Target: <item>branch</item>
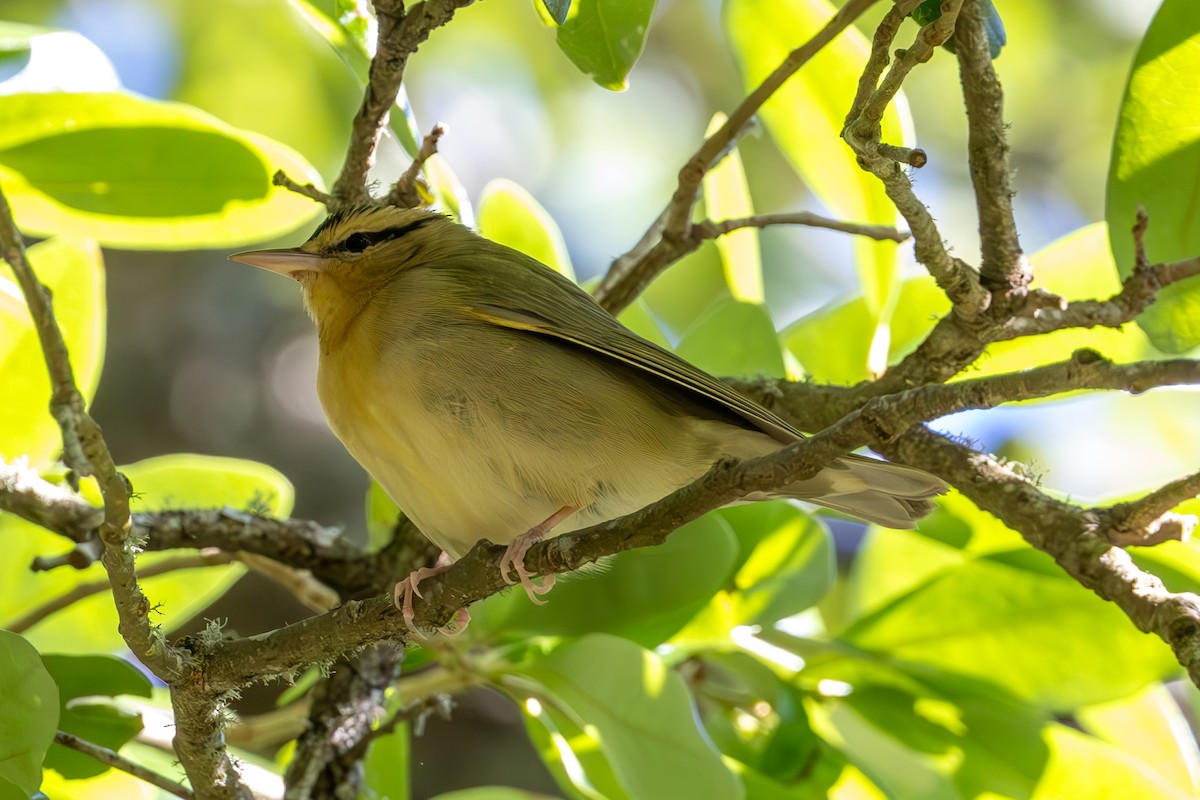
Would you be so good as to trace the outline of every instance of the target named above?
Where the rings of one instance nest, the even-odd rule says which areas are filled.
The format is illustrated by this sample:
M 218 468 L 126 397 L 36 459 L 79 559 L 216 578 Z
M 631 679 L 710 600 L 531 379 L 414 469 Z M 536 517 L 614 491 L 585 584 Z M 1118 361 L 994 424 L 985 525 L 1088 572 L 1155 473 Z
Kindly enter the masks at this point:
M 150 604 L 138 585 L 134 567 L 134 551 L 127 539 L 130 520 L 129 504 L 130 488 L 124 476 L 118 472 L 99 427 L 85 410 L 85 403 L 76 385 L 66 346 L 52 309 L 49 291 L 39 281 L 27 260 L 23 244 L 6 197 L 0 190 L 0 249 L 17 277 L 38 333 L 53 388 L 50 412 L 58 422 L 63 434 L 63 459 L 77 476 L 95 475 L 104 501 L 104 517 L 99 532 L 104 545 L 101 559 L 109 578 L 118 614 L 120 633 L 131 650 L 159 677 L 165 680 L 176 672 L 180 655 L 168 652 L 149 623 Z
M 1150 493 L 1139 500 L 1115 505 L 1108 509 L 1108 538 L 1118 545 L 1148 545 L 1172 539 L 1186 542 L 1196 524 L 1196 517 L 1169 513 L 1182 503 L 1200 495 L 1200 471 L 1171 482 Z
M 1121 291 L 1107 300 L 1084 300 L 1037 308 L 1032 315 L 1013 318 L 993 339 L 997 341 L 1041 334 L 1067 328 L 1081 328 L 1102 327 L 1118 328 L 1132 321 L 1155 301 L 1164 287 L 1200 275 L 1200 256 L 1178 261 L 1138 267 L 1124 280 Z
M 967 115 L 970 174 L 975 191 L 982 251 L 981 275 L 984 287 L 1004 297 L 1023 295 L 1032 278 L 1032 271 L 1021 250 L 1014 218 L 1012 200 L 1014 193 L 1010 177 L 1009 152 L 1003 115 L 1003 92 L 994 70 L 984 19 L 985 11 L 980 0 L 967 0 L 959 16 L 955 32 L 956 49 Z
M 180 798 L 191 800 L 195 796 L 185 786 L 134 762 L 113 751 L 82 739 L 72 734 L 60 730 L 55 733 L 54 742 L 89 756 L 106 765 L 125 772 L 141 780 Z
M 1140 569 L 1123 549 L 1111 543 L 1101 534 L 1103 511 L 1081 509 L 1051 498 L 992 458 L 927 430 L 916 428 L 880 450 L 892 459 L 937 473 L 951 481 L 963 494 L 1023 536 L 1033 546 L 1049 554 L 1073 579 L 1120 607 L 1140 630 L 1158 635 L 1172 648 L 1179 663 L 1185 667 L 1192 682 L 1200 686 L 1200 597 L 1190 593 L 1170 593 L 1158 578 Z
M 89 596 L 109 591 L 111 587 L 107 580 L 79 583 L 66 592 L 45 602 L 6 624 L 6 629 L 14 633 L 22 633 L 53 614 L 64 609 Z M 233 555 L 216 551 L 207 551 L 199 554 L 182 556 L 166 559 L 140 570 L 140 577 L 146 578 L 186 569 L 192 569 L 227 564 L 235 560 Z
M 424 139 L 418 153 L 409 166 L 393 186 L 386 199 L 387 204 L 403 208 L 411 208 L 426 204 L 418 184 L 419 175 L 424 165 L 438 150 L 438 141 L 446 132 L 445 127 L 439 122 Z
M 293 192 L 309 198 L 324 205 L 328 208 L 332 208 L 336 203 L 335 199 L 330 195 L 316 188 L 314 184 L 310 183 L 302 185 L 293 180 L 281 169 L 274 174 L 272 181 L 274 185 L 283 187 Z
M 788 213 L 761 214 L 748 217 L 728 219 L 720 221 L 707 220 L 693 224 L 692 229 L 694 237 L 699 241 L 718 238 L 735 230 L 746 228 L 762 228 L 775 225 L 800 225 L 828 229 L 878 240 L 886 240 L 902 242 L 910 238 L 910 234 L 890 226 L 855 223 L 832 219 L 808 212 L 792 212 Z
M 374 0 L 379 32 L 376 51 L 370 65 L 363 101 L 353 120 L 350 142 L 341 172 L 332 190 L 333 199 L 340 205 L 351 205 L 366 202 L 369 198 L 367 187 L 368 172 L 373 165 L 377 146 L 402 83 L 407 60 L 428 37 L 432 30 L 448 22 L 459 8 L 469 5 L 474 0 L 424 0 L 405 10 L 403 0 Z
M 35 470 L 27 468 L 22 463 L 12 464 L 0 463 L 0 508 L 76 542 L 86 542 L 95 532 L 104 519 L 103 511 L 88 504 L 74 493 L 40 478 Z
M 384 642 L 338 664 L 331 675 L 313 690 L 307 728 L 296 739 L 295 752 L 285 775 L 286 797 L 307 798 L 357 797 L 361 795 L 362 773 L 360 765 L 375 734 L 376 726 L 384 715 L 386 693 L 399 677 L 404 655 L 403 647 Z
M 704 175 L 728 153 L 760 107 L 798 70 L 873 4 L 876 0 L 849 0 L 811 39 L 796 49 L 741 102 L 719 129 L 707 138 L 679 172 L 677 188 L 665 209 L 631 250 L 614 260 L 595 292 L 597 302 L 614 314 L 630 303 L 659 272 L 691 250 L 690 220 Z
M 892 101 L 911 69 L 929 58 L 935 48 L 950 35 L 959 3 L 951 3 L 936 21 L 922 28 L 909 48 L 902 52 L 880 84 L 880 78 L 889 60 L 889 52 L 902 22 L 918 3 L 910 0 L 893 6 L 876 29 L 870 57 L 859 82 L 857 94 L 843 130 L 843 137 L 857 155 L 860 165 L 880 179 L 889 198 L 906 221 L 914 239 L 914 254 L 919 263 L 923 264 L 953 304 L 955 314 L 969 321 L 979 316 L 990 305 L 990 296 L 981 285 L 978 274 L 960 259 L 951 257 L 944 244 L 942 236 L 930 212 L 913 191 L 912 182 L 900 167 L 901 163 L 917 167 L 924 166 L 925 154 L 881 142 L 881 123 L 887 104 Z
M 254 800 L 252 792 L 240 779 L 235 763 L 228 753 L 223 737 L 225 698 L 198 683 L 180 681 L 169 686 L 175 723 L 175 734 L 172 740 L 172 745 L 198 798 L 202 800 Z

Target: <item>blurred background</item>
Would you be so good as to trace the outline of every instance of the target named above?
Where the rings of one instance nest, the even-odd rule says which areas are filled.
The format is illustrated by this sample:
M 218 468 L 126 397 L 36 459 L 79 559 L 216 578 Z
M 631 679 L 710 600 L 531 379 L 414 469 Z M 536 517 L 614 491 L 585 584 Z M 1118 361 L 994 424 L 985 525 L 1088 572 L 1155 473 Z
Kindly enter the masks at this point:
M 474 199 L 493 178 L 509 178 L 532 192 L 560 225 L 580 279 L 592 276 L 635 242 L 667 201 L 683 162 L 697 146 L 714 111 L 731 110 L 744 94 L 740 75 L 723 37 L 719 0 L 659 0 L 646 48 L 625 92 L 600 90 L 566 60 L 529 0 L 489 0 L 466 8 L 419 49 L 405 79 L 421 131 L 440 121 L 449 129 L 439 148 Z M 347 526 L 348 535 L 361 535 L 366 477 L 326 429 L 315 393 L 316 340 L 294 283 L 226 261 L 227 252 L 150 253 L 107 250 L 109 318 L 107 359 L 94 409 L 119 463 L 176 451 L 252 458 L 280 469 L 296 484 L 296 516 Z M 260 132 L 298 149 L 332 182 L 341 163 L 350 118 L 361 98 L 357 80 L 285 0 L 0 0 L 0 18 L 79 31 L 99 46 L 126 88 L 146 95 L 190 103 L 236 126 Z M 1004 83 L 1017 190 L 1017 223 L 1028 254 L 1085 224 L 1101 220 L 1112 135 L 1134 48 L 1158 4 L 1152 0 L 1062 0 L 1052 3 L 998 3 L 1010 43 L 995 65 Z M 1113 499 L 1193 470 L 1200 432 L 1194 392 L 1177 391 L 1141 397 L 1089 397 L 951 418 L 939 424 L 1035 466 L 1048 487 L 1086 502 Z M 919 143 L 931 156 L 915 183 L 957 255 L 976 263 L 978 237 L 965 157 L 965 130 L 954 58 L 941 51 L 905 83 Z M 774 228 L 761 234 L 768 303 L 778 327 L 859 292 L 846 237 L 810 229 Z M 495 761 L 495 782 L 551 788 L 550 780 L 527 772 L 524 782 L 502 772 L 541 769 L 535 760 L 519 761 L 493 745 L 500 731 L 514 732 L 508 707 L 481 697 L 455 719 L 453 751 L 440 751 L 446 728 L 435 725 L 416 749 L 439 748 L 415 795 L 478 782 L 483 758 Z M 751 133 L 740 146 L 758 211 L 821 210 L 765 135 Z M 237 629 L 244 634 L 303 616 L 284 594 L 251 574 L 210 617 L 251 601 L 267 615 L 257 620 L 237 611 Z M 385 142 L 376 175 L 381 184 L 394 179 L 407 160 L 391 141 Z M 263 246 L 295 245 L 316 222 L 280 240 Z M 869 33 L 882 11 L 882 3 L 861 25 Z M 267 701 L 248 696 L 245 712 Z

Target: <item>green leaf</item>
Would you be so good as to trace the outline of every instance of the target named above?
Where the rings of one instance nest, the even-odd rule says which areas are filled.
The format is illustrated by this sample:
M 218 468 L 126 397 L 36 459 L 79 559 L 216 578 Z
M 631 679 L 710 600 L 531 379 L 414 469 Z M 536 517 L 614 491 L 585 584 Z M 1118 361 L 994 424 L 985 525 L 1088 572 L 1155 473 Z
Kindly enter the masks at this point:
M 591 633 L 605 633 L 621 636 L 648 647 L 654 647 L 679 630 L 726 583 L 738 549 L 728 524 L 717 515 L 708 515 L 683 526 L 659 546 L 628 551 L 616 555 L 593 574 L 562 576 L 554 591 L 554 602 L 535 607 L 521 591 L 492 596 L 472 607 L 472 631 L 485 637 L 554 635 L 579 636 Z
M 0 372 L 4 377 L 4 390 L 0 392 L 0 460 L 25 456 L 33 467 L 45 466 L 61 449 L 61 432 L 49 412 L 51 387 L 39 339 L 19 288 L 5 277 L 0 277 Z M 28 248 L 28 259 L 39 279 L 52 291 L 53 308 L 70 356 L 76 382 L 89 404 L 99 381 L 105 347 L 106 309 L 104 290 L 104 267 L 99 249 L 93 242 L 53 239 Z
M 819 520 L 785 501 L 749 504 L 719 511 L 744 540 L 748 535 L 756 540 L 734 578 L 733 617 L 736 624 L 768 626 L 781 619 L 812 607 L 832 588 L 836 575 L 835 551 L 829 532 Z
M 1159 778 L 1147 764 L 1106 743 L 1053 722 L 1023 707 L 971 698 L 956 705 L 937 698 L 908 695 L 895 691 L 852 693 L 845 701 L 833 704 L 828 715 L 829 734 L 839 739 L 844 753 L 892 797 L 918 797 L 924 800 L 963 800 L 976 797 L 1019 798 L 1023 800 L 1057 800 L 1068 797 L 1126 800 L 1133 798 L 1182 800 L 1193 795 L 1181 793 Z
M 854 221 L 895 225 L 898 215 L 878 180 L 861 169 L 840 134 L 869 50 L 865 37 L 852 25 L 794 75 L 763 105 L 760 115 L 772 138 L 812 191 L 835 215 Z M 725 4 L 725 18 L 733 50 L 741 66 L 747 90 L 755 88 L 800 44 L 813 36 L 838 10 L 829 0 L 731 0 Z M 855 242 L 856 267 L 865 300 L 872 345 L 854 367 L 874 372 L 881 371 L 887 351 L 887 324 L 896 302 L 898 244 L 858 238 Z M 898 94 L 882 118 L 882 140 L 895 145 L 912 144 L 911 125 L 905 99 Z
M 561 231 L 547 211 L 523 188 L 514 182 L 497 178 L 484 187 L 478 202 L 477 223 L 480 235 L 515 249 L 537 260 L 574 281 L 575 275 Z
M 523 693 L 528 692 L 582 726 L 597 743 L 625 793 L 633 800 L 660 800 L 667 797 L 685 797 L 697 800 L 739 800 L 745 794 L 741 783 L 706 744 L 697 729 L 687 691 L 681 678 L 654 655 L 621 638 L 595 634 L 561 645 L 551 653 L 520 667 L 505 686 Z
M 431 800 L 537 800 L 543 796 L 523 790 L 500 786 L 488 786 L 454 791 L 438 795 Z
M 567 21 L 558 28 L 556 39 L 559 47 L 580 71 L 604 88 L 616 91 L 624 90 L 628 85 L 628 76 L 643 49 L 655 0 L 578 0 Z
M 1115 699 L 1175 673 L 1179 669 L 1165 645 L 1138 632 L 1120 611 L 1060 573 L 1049 557 L 1026 548 L 980 556 L 935 572 L 927 581 L 855 622 L 840 636 L 843 641 L 906 668 L 941 670 L 948 686 L 955 683 L 950 675 L 959 675 L 979 688 L 989 684 L 1041 708 L 1058 711 Z M 909 551 L 892 550 L 891 569 L 901 573 L 924 564 L 929 550 L 943 546 L 928 541 L 928 548 L 911 547 L 918 535 L 898 530 L 872 540 L 871 546 L 887 546 L 891 539 L 909 540 Z
M 1200 796 L 1200 750 L 1186 718 L 1168 688 L 1161 684 L 1156 684 L 1135 695 L 1100 706 L 1094 706 L 1077 710 L 1074 716 L 1084 730 L 1102 740 L 1121 748 L 1131 755 L 1142 760 L 1175 788 L 1188 796 Z
M 761 304 L 765 301 L 758 230 L 753 227 L 730 232 L 716 239 L 715 244 L 720 255 L 730 293 L 739 301 Z M 737 150 L 733 149 L 703 177 L 702 187 L 706 213 L 710 220 L 719 221 L 753 216 L 754 210 L 742 162 Z M 705 136 L 710 136 L 724 124 L 728 117 L 719 113 L 712 118 Z
M 525 714 L 526 730 L 547 768 L 569 800 L 629 800 L 629 794 L 622 789 L 596 738 L 565 713 L 554 706 L 544 704 L 535 697 L 528 697 L 521 706 Z
M 411 767 L 411 734 L 409 724 L 397 725 L 393 731 L 372 739 L 363 762 L 363 796 L 391 800 L 409 800 L 411 796 L 410 785 L 412 780 Z
M 1139 205 L 1149 214 L 1150 225 L 1144 240 L 1151 263 L 1194 257 L 1200 247 L 1200 208 L 1195 181 L 1182 178 L 1200 173 L 1200 106 L 1193 99 L 1200 94 L 1200 6 L 1191 0 L 1163 0 L 1139 47 L 1120 113 L 1108 177 L 1106 217 L 1112 236 L 1112 253 L 1121 276 L 1131 275 L 1135 259 L 1131 231 Z M 1183 352 L 1200 344 L 1200 278 L 1194 277 L 1161 290 L 1155 303 L 1138 318 L 1138 323 L 1158 348 L 1170 353 Z
M 566 23 L 570 9 L 572 4 L 572 0 L 541 0 L 543 6 L 555 23 L 561 26 Z
M 712 306 L 731 297 L 717 250 L 712 244 L 706 244 L 685 256 L 659 275 L 647 288 L 643 295 L 651 314 L 672 334 L 678 335 L 690 327 Z
M 396 526 L 403 513 L 376 480 L 371 479 L 366 498 L 366 517 L 368 544 L 372 550 L 378 550 L 391 541 Z
M 704 370 L 716 375 L 754 375 L 776 377 L 787 377 L 779 339 L 768 311 L 763 305 L 728 299 L 715 304 L 688 328 L 676 348 L 677 354 Z
M 120 695 L 152 696 L 151 682 L 136 668 L 127 662 L 113 656 L 91 655 L 81 656 L 45 655 L 43 662 L 59 687 L 60 713 L 59 729 L 77 736 L 91 743 L 117 751 L 141 731 L 143 726 L 140 714 L 125 709 L 107 699 Z M 110 767 L 89 756 L 55 743 L 49 750 L 44 764 L 66 778 L 79 779 L 103 774 Z
M 109 246 L 176 250 L 236 246 L 280 237 L 311 219 L 320 209 L 314 202 L 270 183 L 275 170 L 282 169 L 298 182 L 321 184 L 320 175 L 290 148 L 261 136 L 233 128 L 189 106 L 148 100 L 118 92 L 0 96 L 0 175 L 20 226 L 37 235 L 70 229 L 75 235 L 92 237 Z
M 286 477 L 272 467 L 249 460 L 190 454 L 175 454 L 146 459 L 121 468 L 135 490 L 130 508 L 135 512 L 161 511 L 179 509 L 224 507 L 284 518 L 291 512 L 294 501 L 294 489 Z
M 828 305 L 799 319 L 782 333 L 782 339 L 788 350 L 801 364 L 811 379 L 823 382 L 851 385 L 871 376 L 867 364 L 873 336 L 872 317 L 862 296 Z M 948 299 L 930 275 L 904 281 L 900 286 L 896 310 L 891 319 L 888 358 L 888 364 L 895 363 L 913 350 L 950 308 Z
M 0 630 L 0 696 L 5 699 L 0 705 L 0 781 L 9 781 L 29 796 L 38 790 L 41 782 L 41 764 L 57 729 L 59 710 L 58 690 L 33 646 L 16 634 Z

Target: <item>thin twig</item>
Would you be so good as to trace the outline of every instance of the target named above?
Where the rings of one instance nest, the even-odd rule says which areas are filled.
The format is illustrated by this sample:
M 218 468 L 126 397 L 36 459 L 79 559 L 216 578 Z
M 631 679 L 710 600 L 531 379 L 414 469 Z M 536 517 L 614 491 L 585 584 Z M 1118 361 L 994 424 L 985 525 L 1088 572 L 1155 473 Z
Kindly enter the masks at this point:
M 375 158 L 375 152 L 402 83 L 407 60 L 428 37 L 431 31 L 449 21 L 458 9 L 470 4 L 474 0 L 422 0 L 406 10 L 403 0 L 376 0 L 375 7 L 378 24 L 378 38 L 375 54 L 371 62 L 363 100 L 352 122 L 351 138 L 341 172 L 331 192 L 338 205 L 351 205 L 365 202 L 369 199 L 367 176 Z
M 90 596 L 111 590 L 108 580 L 84 582 L 76 585 L 68 591 L 49 600 L 31 609 L 21 616 L 6 624 L 6 628 L 15 633 L 21 633 L 55 613 L 65 609 Z M 228 564 L 235 560 L 233 555 L 213 550 L 207 550 L 196 554 L 182 555 L 168 558 L 139 570 L 139 575 L 143 579 L 176 571 Z
M 910 238 L 910 234 L 890 226 L 855 223 L 828 218 L 808 212 L 787 212 L 789 213 L 759 214 L 754 216 L 716 221 L 707 220 L 693 224 L 693 235 L 697 238 L 703 240 L 716 238 L 738 229 L 747 228 L 762 228 L 775 225 L 798 225 L 828 229 L 875 239 L 902 242 Z
M 880 77 L 888 63 L 888 54 L 902 21 L 918 3 L 909 0 L 893 7 L 876 30 L 870 59 L 860 79 L 857 95 L 843 131 L 843 137 L 858 156 L 860 165 L 880 179 L 889 198 L 904 218 L 912 232 L 916 260 L 925 266 L 954 305 L 954 314 L 971 322 L 989 307 L 990 297 L 980 284 L 978 274 L 964 262 L 950 255 L 932 215 L 913 190 L 911 181 L 899 165 L 922 167 L 927 159 L 924 152 L 881 142 L 881 123 L 886 107 L 899 91 L 903 81 L 916 65 L 924 62 L 951 33 L 961 0 L 947 2 L 939 19 L 921 29 L 911 47 L 901 53 L 880 83 Z
M 405 171 L 393 186 L 386 199 L 387 204 L 403 208 L 411 208 L 426 204 L 418 187 L 419 175 L 424 165 L 438 150 L 438 142 L 446 133 L 445 126 L 438 122 L 424 139 L 417 155 Z
M 1189 521 L 1180 516 L 1167 513 L 1182 503 L 1200 495 L 1200 471 L 1172 481 L 1138 500 L 1114 505 L 1108 511 L 1108 535 L 1111 540 L 1120 545 L 1139 544 L 1150 544 L 1170 539 L 1186 539 L 1195 523 L 1194 517 Z
M 330 209 L 335 203 L 334 197 L 316 188 L 314 184 L 310 183 L 302 185 L 291 179 L 281 168 L 274 175 L 272 181 L 274 185 L 283 187 L 293 192 L 309 198 L 324 205 Z
M 1085 300 L 1054 304 L 1046 304 L 1034 309 L 1031 316 L 1019 316 L 1011 319 L 992 337 L 994 341 L 1037 335 L 1068 328 L 1110 327 L 1119 328 L 1132 321 L 1155 301 L 1163 288 L 1200 274 L 1200 256 L 1177 261 L 1157 264 L 1134 270 L 1124 281 L 1120 292 L 1106 300 Z
M 614 260 L 595 291 L 596 300 L 614 314 L 630 303 L 656 275 L 688 251 L 690 220 L 704 175 L 728 153 L 760 107 L 798 70 L 873 4 L 876 0 L 849 0 L 811 39 L 796 49 L 741 102 L 720 128 L 707 138 L 680 170 L 676 190 L 664 210 L 632 249 Z
M 1013 212 L 1009 151 L 1003 113 L 1003 92 L 993 67 L 988 36 L 984 23 L 986 11 L 981 0 L 967 0 L 958 17 L 955 39 L 968 126 L 968 152 L 971 178 L 975 189 L 982 257 L 980 273 L 984 287 L 1006 298 L 1023 295 L 1032 278 L 1031 268 L 1021 249 Z
M 84 754 L 110 767 L 120 770 L 175 796 L 189 800 L 194 798 L 193 793 L 183 785 L 132 761 L 111 750 L 87 741 L 69 733 L 60 730 L 54 735 L 56 743 Z

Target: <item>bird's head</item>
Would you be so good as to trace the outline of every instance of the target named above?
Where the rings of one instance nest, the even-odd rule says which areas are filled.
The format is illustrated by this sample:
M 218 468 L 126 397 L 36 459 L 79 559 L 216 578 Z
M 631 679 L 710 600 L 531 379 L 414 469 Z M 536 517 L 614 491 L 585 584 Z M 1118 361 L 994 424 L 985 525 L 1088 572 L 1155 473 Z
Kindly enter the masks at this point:
M 385 206 L 357 206 L 332 213 L 300 247 L 251 251 L 234 254 L 229 259 L 268 270 L 297 280 L 303 288 L 306 308 L 324 334 L 326 329 L 339 327 L 355 317 L 377 292 L 404 271 L 436 258 L 473 234 L 443 215 L 424 209 L 402 209 Z

